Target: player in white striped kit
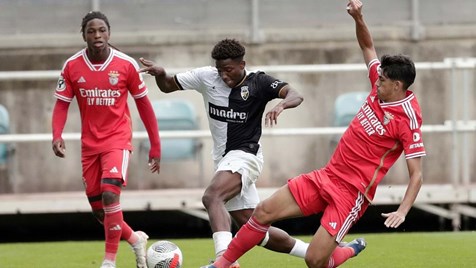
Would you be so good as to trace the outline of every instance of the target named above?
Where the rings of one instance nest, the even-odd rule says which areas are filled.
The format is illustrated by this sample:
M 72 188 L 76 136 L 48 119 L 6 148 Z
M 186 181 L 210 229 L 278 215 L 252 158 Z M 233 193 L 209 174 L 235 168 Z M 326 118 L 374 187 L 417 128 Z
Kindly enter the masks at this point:
M 214 143 L 213 154 L 216 171 L 214 176 L 203 196 L 202 200 L 208 212 L 215 245 L 215 253 L 218 257 L 224 252 L 232 238 L 230 214 L 239 227 L 247 222 L 259 200 L 255 184 L 262 170 L 263 164 L 263 158 L 261 146 L 259 142 L 262 132 L 262 119 L 266 105 L 270 101 L 276 98 L 284 99 L 265 114 L 265 125 L 272 126 L 277 123 L 277 119 L 283 110 L 296 107 L 303 101 L 303 97 L 288 84 L 260 71 L 251 72 L 245 69 L 245 48 L 237 41 L 233 39 L 224 39 L 217 43 L 211 53 L 217 66 L 201 67 L 173 76 L 167 75 L 166 71 L 149 60 L 139 59 L 144 66 L 140 71 L 153 75 L 160 90 L 166 93 L 184 90 L 195 90 L 202 94 L 209 121 L 209 125 Z M 277 228 L 271 228 L 261 243 L 264 247 L 275 251 L 287 253 L 304 258 L 307 247 L 307 243 L 292 238 L 285 232 Z

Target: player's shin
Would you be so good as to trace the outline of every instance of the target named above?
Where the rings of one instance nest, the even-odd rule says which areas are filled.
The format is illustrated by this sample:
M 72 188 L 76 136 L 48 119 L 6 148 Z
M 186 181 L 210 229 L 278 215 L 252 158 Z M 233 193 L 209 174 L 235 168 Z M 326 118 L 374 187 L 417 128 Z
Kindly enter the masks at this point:
M 240 229 L 233 240 L 231 242 L 227 250 L 223 256 L 226 260 L 232 263 L 234 262 L 252 248 L 262 241 L 266 234 L 270 226 L 271 225 L 264 225 L 257 222 L 255 218 L 251 217 L 248 222 L 244 225 Z
M 303 241 L 299 239 L 295 239 L 295 244 L 289 253 L 290 255 L 302 258 L 304 258 L 306 254 L 306 252 L 309 246 L 309 243 L 303 242 Z
M 104 207 L 105 215 L 104 223 L 105 237 L 105 249 L 106 253 L 105 258 L 112 261 L 115 261 L 116 256 L 122 232 L 122 228 L 123 216 L 121 208 L 119 203 L 114 203 Z
M 218 257 L 222 255 L 225 251 L 230 243 L 232 239 L 232 233 L 230 232 L 224 231 L 221 231 L 213 233 L 213 238 L 215 249 L 215 256 Z

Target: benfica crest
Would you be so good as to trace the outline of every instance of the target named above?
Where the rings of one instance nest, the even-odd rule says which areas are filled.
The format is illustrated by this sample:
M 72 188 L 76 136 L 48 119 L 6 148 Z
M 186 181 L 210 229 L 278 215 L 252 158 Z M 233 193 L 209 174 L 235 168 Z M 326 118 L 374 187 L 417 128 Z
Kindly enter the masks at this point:
M 384 117 L 383 124 L 386 125 L 389 123 L 391 122 L 389 121 L 394 119 L 394 116 L 390 113 L 386 111 L 384 113 Z
M 109 75 L 109 81 L 111 85 L 117 85 L 119 81 L 119 73 L 116 71 L 110 71 L 108 75 Z
M 248 99 L 249 95 L 249 93 L 248 86 L 242 86 L 241 89 L 241 95 L 242 99 L 246 101 Z

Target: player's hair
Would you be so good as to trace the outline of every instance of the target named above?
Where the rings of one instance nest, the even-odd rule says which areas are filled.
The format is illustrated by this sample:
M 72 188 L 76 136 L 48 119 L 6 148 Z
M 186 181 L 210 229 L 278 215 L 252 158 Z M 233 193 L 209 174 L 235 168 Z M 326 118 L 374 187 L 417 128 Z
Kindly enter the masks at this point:
M 81 25 L 81 33 L 84 34 L 85 29 L 88 22 L 94 19 L 98 19 L 103 20 L 106 24 L 108 28 L 108 31 L 110 31 L 110 25 L 107 17 L 106 16 L 106 15 L 99 11 L 90 11 L 83 17 Z
M 211 53 L 211 57 L 215 60 L 224 60 L 229 59 L 242 61 L 245 54 L 245 50 L 244 46 L 241 45 L 240 42 L 234 39 L 228 39 L 228 38 L 218 42 L 214 47 Z
M 383 55 L 381 58 L 381 63 L 380 67 L 384 75 L 390 79 L 399 81 L 403 82 L 403 89 L 408 89 L 412 85 L 414 81 L 416 76 L 416 72 L 414 62 L 406 55 L 399 54 L 397 55 Z

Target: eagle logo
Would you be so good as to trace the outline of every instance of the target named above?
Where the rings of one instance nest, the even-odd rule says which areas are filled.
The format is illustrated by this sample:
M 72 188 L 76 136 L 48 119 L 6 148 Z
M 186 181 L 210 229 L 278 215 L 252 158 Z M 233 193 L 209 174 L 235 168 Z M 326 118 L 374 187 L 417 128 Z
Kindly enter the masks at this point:
M 389 112 L 385 111 L 384 113 L 384 117 L 383 124 L 386 125 L 390 123 L 391 122 L 389 121 L 394 119 L 394 116 Z
M 242 86 L 241 89 L 241 95 L 242 99 L 246 101 L 248 99 L 249 95 L 249 91 L 248 86 Z
M 112 86 L 113 84 L 113 86 L 118 84 L 119 80 L 119 73 L 116 71 L 110 71 L 108 75 L 109 75 L 109 81 Z

